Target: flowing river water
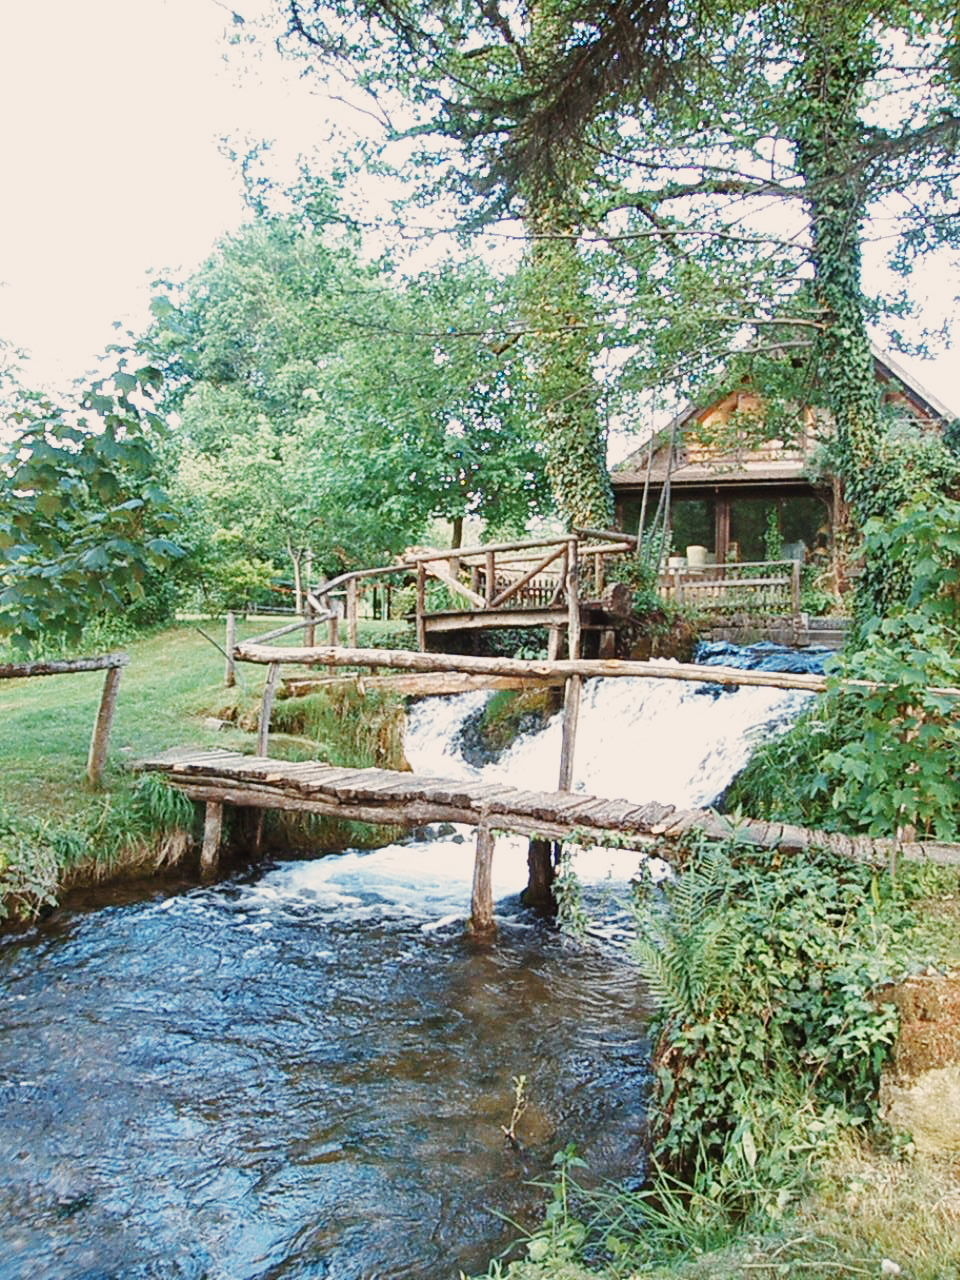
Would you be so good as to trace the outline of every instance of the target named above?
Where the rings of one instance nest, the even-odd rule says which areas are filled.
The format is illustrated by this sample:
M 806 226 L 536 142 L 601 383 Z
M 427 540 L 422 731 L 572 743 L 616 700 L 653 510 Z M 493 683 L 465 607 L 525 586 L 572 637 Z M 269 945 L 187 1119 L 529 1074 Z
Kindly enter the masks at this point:
M 572 943 L 522 909 L 526 846 L 501 838 L 494 862 L 499 934 L 494 945 L 478 945 L 463 934 L 473 860 L 471 835 L 449 830 L 388 848 L 270 864 L 213 887 L 155 884 L 87 894 L 29 930 L 0 936 L 0 1280 L 371 1280 L 388 1277 L 442 1280 L 479 1268 L 536 1218 L 545 1193 L 530 1182 L 548 1175 L 552 1154 L 574 1142 L 595 1178 L 624 1178 L 643 1168 L 648 1004 L 625 943 L 627 885 L 637 854 L 586 850 L 576 862 L 595 925 L 585 940 Z M 578 740 L 578 786 L 596 794 L 687 803 L 709 803 L 741 766 L 756 739 L 787 725 L 807 695 L 746 688 L 720 695 L 671 681 L 589 681 Z M 485 694 L 417 703 L 411 711 L 406 753 L 415 769 L 450 776 L 472 772 L 456 748 L 457 729 Z M 557 722 L 523 740 L 482 773 L 525 787 L 554 786 L 559 747 Z M 525 1075 L 529 1105 L 518 1127 L 519 1149 L 504 1139 L 513 1104 L 513 1079 Z

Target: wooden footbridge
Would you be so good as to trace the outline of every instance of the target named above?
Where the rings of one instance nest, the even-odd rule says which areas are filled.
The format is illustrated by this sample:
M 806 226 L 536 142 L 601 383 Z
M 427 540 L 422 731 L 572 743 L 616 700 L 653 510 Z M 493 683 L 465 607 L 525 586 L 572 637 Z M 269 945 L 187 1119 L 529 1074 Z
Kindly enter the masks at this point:
M 960 846 L 903 839 L 876 839 L 813 831 L 790 825 L 727 818 L 708 810 L 684 810 L 652 800 L 605 799 L 571 791 L 580 691 L 583 679 L 594 676 L 641 677 L 822 691 L 823 677 L 674 663 L 571 658 L 564 660 L 531 661 L 325 646 L 279 647 L 266 643 L 275 633 L 234 647 L 233 660 L 267 666 L 256 756 L 184 747 L 141 762 L 141 768 L 160 773 L 187 796 L 207 806 L 201 865 L 212 869 L 219 853 L 224 805 L 311 813 L 381 825 L 419 826 L 435 822 L 466 823 L 478 828 L 470 922 L 478 933 L 493 929 L 491 863 L 497 830 L 530 836 L 530 891 L 536 900 L 550 887 L 552 842 L 572 839 L 582 843 L 643 845 L 655 840 L 668 843 L 696 830 L 712 838 L 730 837 L 788 854 L 810 847 L 829 849 L 844 857 L 881 865 L 892 865 L 900 857 L 960 866 Z M 269 758 L 269 732 L 273 705 L 283 665 L 352 669 L 387 668 L 426 675 L 455 672 L 460 678 L 562 682 L 566 686 L 558 790 L 550 792 L 526 791 L 504 784 L 467 782 L 389 770 L 340 768 L 317 762 L 294 763 Z M 937 691 L 960 697 L 960 689 Z

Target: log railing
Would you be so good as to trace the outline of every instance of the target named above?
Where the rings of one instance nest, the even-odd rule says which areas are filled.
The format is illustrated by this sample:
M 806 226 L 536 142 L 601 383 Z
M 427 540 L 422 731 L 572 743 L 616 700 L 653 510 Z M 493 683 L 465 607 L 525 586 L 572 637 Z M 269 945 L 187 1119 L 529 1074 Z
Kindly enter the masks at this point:
M 745 612 L 752 614 L 789 614 L 796 618 L 800 614 L 801 562 L 797 560 L 783 561 L 742 562 L 723 565 L 687 566 L 668 569 L 660 578 L 660 591 L 664 597 L 681 605 L 686 604 L 702 612 L 722 613 Z
M 106 671 L 104 683 L 90 742 L 86 773 L 91 786 L 98 788 L 102 784 L 111 730 L 123 668 L 129 663 L 129 656 L 121 651 L 87 658 L 0 664 L 0 679 L 15 679 L 99 671 Z
M 550 655 L 556 658 L 562 631 L 566 631 L 568 656 L 578 658 L 581 602 L 602 596 L 611 559 L 634 552 L 637 539 L 614 531 L 576 529 L 572 533 L 441 550 L 432 548 L 414 549 L 392 564 L 345 572 L 306 592 L 305 617 L 257 638 L 262 643 L 303 629 L 306 648 L 315 645 L 317 625 L 326 623 L 328 644 L 356 648 L 363 593 L 368 588 L 393 583 L 413 586 L 413 615 L 419 651 L 425 652 L 432 619 L 456 626 L 458 617 L 472 617 L 472 626 L 513 626 L 524 614 L 550 626 Z M 769 561 L 670 570 L 660 578 L 662 595 L 705 612 L 800 613 L 800 563 L 793 561 Z M 430 583 L 442 585 L 446 598 L 439 604 L 431 598 Z

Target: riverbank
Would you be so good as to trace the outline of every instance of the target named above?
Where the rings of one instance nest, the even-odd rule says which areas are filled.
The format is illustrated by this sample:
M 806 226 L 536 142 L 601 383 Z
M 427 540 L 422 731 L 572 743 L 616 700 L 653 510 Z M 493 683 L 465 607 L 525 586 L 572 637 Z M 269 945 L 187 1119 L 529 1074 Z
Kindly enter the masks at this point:
M 103 681 L 101 672 L 5 681 L 0 685 L 0 717 L 5 729 L 0 741 L 0 917 L 24 915 L 54 902 L 68 888 L 112 878 L 160 874 L 189 863 L 194 854 L 195 818 L 191 806 L 152 779 L 137 779 L 130 768 L 138 757 L 179 745 L 215 746 L 249 751 L 255 743 L 256 710 L 264 678 L 262 669 L 240 666 L 236 688 L 224 688 L 224 657 L 194 624 L 184 624 L 139 638 L 123 647 L 131 655 L 121 683 L 103 788 L 93 792 L 85 781 L 86 757 Z M 336 729 L 335 716 L 300 733 L 293 707 L 277 714 L 281 730 L 272 741 L 272 750 L 296 759 L 329 752 Z M 397 623 L 364 623 L 365 643 L 396 642 Z M 263 619 L 241 622 L 239 639 L 263 633 Z M 220 623 L 197 624 L 219 643 L 224 642 Z M 362 726 L 350 723 L 352 751 Z M 323 845 L 314 830 L 310 841 Z M 335 842 L 343 833 L 330 833 Z
M 906 1280 L 955 1280 L 960 1273 L 960 891 L 956 872 L 906 866 L 897 879 L 812 855 L 767 867 L 761 854 L 733 848 L 691 852 L 689 864 L 639 911 L 639 960 L 658 999 L 650 1106 L 651 1172 L 644 1188 L 580 1193 L 576 1161 L 561 1163 L 542 1227 L 520 1249 L 528 1256 L 508 1266 L 494 1263 L 487 1276 L 523 1280 L 636 1280 L 641 1276 L 694 1280 L 775 1277 L 903 1276 Z

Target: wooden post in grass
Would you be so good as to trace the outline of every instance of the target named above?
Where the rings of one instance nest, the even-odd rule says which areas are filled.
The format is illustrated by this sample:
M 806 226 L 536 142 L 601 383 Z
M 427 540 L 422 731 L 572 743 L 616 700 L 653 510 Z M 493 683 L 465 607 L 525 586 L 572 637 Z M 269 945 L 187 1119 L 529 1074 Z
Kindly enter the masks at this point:
M 492 889 L 492 862 L 495 840 L 491 829 L 487 823 L 481 822 L 477 829 L 476 851 L 472 890 L 470 924 L 471 931 L 478 935 L 489 935 L 495 931 Z
M 268 743 L 271 717 L 280 671 L 280 663 L 272 663 L 269 667 L 263 693 L 261 707 L 258 737 L 258 755 L 265 758 L 268 754 Z
M 236 666 L 232 654 L 237 640 L 237 621 L 235 612 L 229 610 L 226 616 L 226 630 L 225 647 L 227 656 L 226 661 L 224 683 L 226 687 L 234 687 L 236 683 Z
M 90 744 L 87 767 L 87 777 L 91 786 L 98 788 L 102 785 L 111 729 L 123 667 L 119 665 L 109 667 L 106 672 L 99 708 Z

